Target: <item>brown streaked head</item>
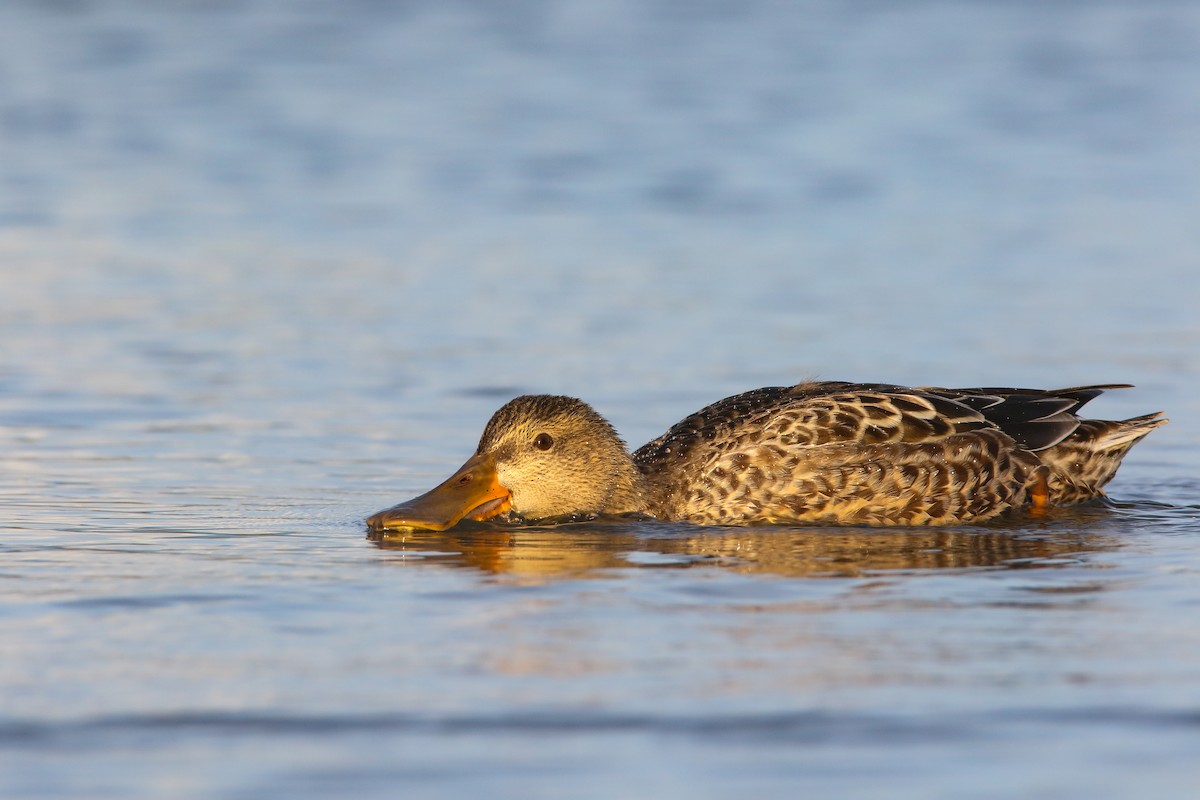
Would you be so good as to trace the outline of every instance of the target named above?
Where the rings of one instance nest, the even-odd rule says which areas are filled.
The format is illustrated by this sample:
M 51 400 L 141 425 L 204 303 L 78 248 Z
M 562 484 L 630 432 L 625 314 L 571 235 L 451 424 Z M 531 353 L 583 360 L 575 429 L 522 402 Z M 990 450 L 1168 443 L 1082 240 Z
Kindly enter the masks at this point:
M 476 452 L 454 475 L 427 493 L 369 517 L 366 524 L 374 531 L 409 528 L 446 530 L 465 518 L 485 520 L 510 510 L 528 521 L 567 516 L 638 511 L 642 498 L 642 479 L 619 436 L 608 422 L 583 401 L 564 396 L 526 395 L 512 400 L 496 412 L 486 426 Z

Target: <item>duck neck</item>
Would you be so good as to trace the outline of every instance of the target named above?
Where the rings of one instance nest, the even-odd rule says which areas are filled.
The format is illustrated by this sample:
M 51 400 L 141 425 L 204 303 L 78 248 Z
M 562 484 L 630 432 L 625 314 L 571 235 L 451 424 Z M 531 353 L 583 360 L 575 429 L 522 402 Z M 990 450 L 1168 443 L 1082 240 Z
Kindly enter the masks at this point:
M 621 514 L 647 511 L 647 486 L 645 478 L 636 466 L 631 458 L 627 456 L 618 462 L 612 484 L 613 490 L 605 503 L 603 514 Z

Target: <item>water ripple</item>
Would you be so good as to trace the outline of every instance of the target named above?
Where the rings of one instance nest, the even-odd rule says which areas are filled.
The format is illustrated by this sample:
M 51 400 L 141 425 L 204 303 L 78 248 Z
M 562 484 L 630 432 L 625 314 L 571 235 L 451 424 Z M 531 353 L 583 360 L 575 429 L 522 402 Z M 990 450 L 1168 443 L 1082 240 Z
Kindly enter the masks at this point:
M 442 715 L 391 713 L 363 714 L 301 714 L 281 712 L 184 712 L 137 715 L 117 715 L 62 721 L 0 719 L 0 746 L 20 748 L 53 745 L 75 747 L 109 747 L 114 736 L 202 735 L 219 737 L 312 736 L 379 734 L 458 736 L 545 736 L 648 733 L 709 739 L 761 739 L 776 743 L 916 744 L 970 738 L 998 738 L 1024 726 L 1200 729 L 1200 709 L 1154 709 L 1114 706 L 1108 707 L 1053 709 L 1022 708 L 982 713 L 937 714 L 913 716 L 806 711 L 756 714 L 690 715 L 566 712 Z

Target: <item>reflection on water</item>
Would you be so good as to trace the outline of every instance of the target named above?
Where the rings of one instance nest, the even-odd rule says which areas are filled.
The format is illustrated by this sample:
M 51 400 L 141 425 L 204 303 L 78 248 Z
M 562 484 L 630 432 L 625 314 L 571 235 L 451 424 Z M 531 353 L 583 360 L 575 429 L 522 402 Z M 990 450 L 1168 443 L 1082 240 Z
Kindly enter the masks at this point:
M 1081 555 L 1115 549 L 1119 542 L 1111 536 L 1091 530 L 1085 523 L 1106 510 L 1098 507 L 1057 510 L 1055 521 L 1040 528 L 1028 525 L 1011 527 L 916 529 L 769 527 L 728 528 L 656 523 L 578 523 L 555 527 L 503 528 L 476 523 L 441 532 L 411 531 L 386 536 L 368 535 L 383 550 L 402 553 L 419 560 L 514 577 L 521 581 L 595 576 L 612 569 L 706 568 L 789 577 L 856 577 L 882 572 L 979 568 L 1035 568 L 1077 563 Z

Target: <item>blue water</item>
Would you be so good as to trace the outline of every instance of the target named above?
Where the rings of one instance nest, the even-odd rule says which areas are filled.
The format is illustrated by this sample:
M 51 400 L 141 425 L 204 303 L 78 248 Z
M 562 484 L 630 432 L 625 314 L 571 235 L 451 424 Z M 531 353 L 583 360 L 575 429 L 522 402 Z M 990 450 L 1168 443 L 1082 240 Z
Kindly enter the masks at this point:
M 1193 797 L 1200 784 L 1200 225 L 1200 8 L 1188 3 L 601 3 L 29 2 L 0 5 L 0 795 L 7 797 L 826 797 L 1001 798 Z M 491 411 L 518 392 L 570 393 L 589 400 L 637 447 L 698 407 L 736 391 L 816 377 L 915 384 L 1056 386 L 1129 381 L 1087 407 L 1107 419 L 1165 410 L 1173 422 L 1136 447 L 1110 489 L 1114 504 L 1058 511 L 1046 519 L 949 530 L 713 529 L 659 523 L 574 525 L 512 534 L 479 526 L 370 542 L 361 519 L 437 483 L 469 456 Z

